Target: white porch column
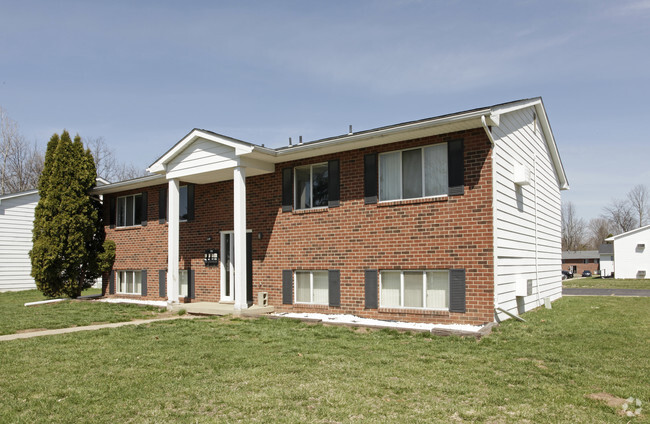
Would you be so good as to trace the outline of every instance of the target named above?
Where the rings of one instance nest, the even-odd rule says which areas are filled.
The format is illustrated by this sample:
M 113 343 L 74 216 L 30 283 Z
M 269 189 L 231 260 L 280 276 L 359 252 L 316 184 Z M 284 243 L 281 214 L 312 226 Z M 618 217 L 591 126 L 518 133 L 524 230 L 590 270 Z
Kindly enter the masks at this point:
M 167 282 L 167 294 L 169 303 L 178 303 L 179 299 L 179 223 L 180 191 L 178 179 L 170 179 L 168 186 L 168 259 Z
M 247 309 L 247 302 L 246 283 L 247 279 L 246 236 L 246 178 L 245 167 L 238 166 L 234 168 L 234 251 L 235 267 L 235 301 L 234 310 L 241 310 Z

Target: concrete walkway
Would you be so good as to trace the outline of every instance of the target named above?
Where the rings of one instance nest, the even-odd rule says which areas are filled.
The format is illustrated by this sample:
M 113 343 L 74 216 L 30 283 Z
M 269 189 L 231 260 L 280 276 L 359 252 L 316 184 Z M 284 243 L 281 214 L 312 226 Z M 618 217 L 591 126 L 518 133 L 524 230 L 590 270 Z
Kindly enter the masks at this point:
M 562 296 L 611 296 L 646 297 L 650 297 L 650 290 L 644 289 L 618 289 L 596 288 L 562 288 Z
M 179 319 L 192 319 L 196 317 L 189 315 L 185 315 L 179 316 L 174 316 L 161 318 L 145 319 L 115 323 L 99 324 L 87 326 L 66 328 L 45 330 L 14 334 L 4 335 L 0 336 L 0 342 L 5 341 L 51 335 L 65 334 L 70 333 L 95 330 L 106 328 L 115 328 L 130 325 L 137 325 L 155 322 Z

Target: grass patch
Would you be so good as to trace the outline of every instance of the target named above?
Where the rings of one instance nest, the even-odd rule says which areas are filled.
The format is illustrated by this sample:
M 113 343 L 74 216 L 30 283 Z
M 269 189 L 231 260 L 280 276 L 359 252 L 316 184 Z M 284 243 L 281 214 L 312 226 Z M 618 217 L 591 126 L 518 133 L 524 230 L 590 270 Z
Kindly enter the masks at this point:
M 576 278 L 564 280 L 562 282 L 564 288 L 602 288 L 625 289 L 650 289 L 650 279 L 621 279 L 592 277 L 587 277 L 585 278 Z
M 3 400 L 0 422 L 177 422 L 181 423 L 244 422 L 513 422 L 558 423 L 629 422 L 598 397 L 639 398 L 650 408 L 650 298 L 575 298 L 560 299 L 551 310 L 542 309 L 524 314 L 527 323 L 508 320 L 482 341 L 389 330 L 358 332 L 351 328 L 314 325 L 288 320 L 213 318 L 162 322 L 145 325 L 0 343 L 0 396 Z M 648 422 L 647 411 L 634 422 Z
M 0 293 L 0 335 L 38 329 L 53 329 L 87 325 L 103 322 L 122 322 L 140 318 L 155 317 L 162 310 L 158 308 L 149 306 L 145 307 L 136 305 L 114 304 L 86 301 L 67 300 L 62 302 L 25 307 L 23 303 L 40 301 L 48 299 L 37 290 L 25 290 L 27 291 L 7 292 Z M 90 289 L 83 292 L 82 295 L 97 294 L 101 293 L 101 289 Z

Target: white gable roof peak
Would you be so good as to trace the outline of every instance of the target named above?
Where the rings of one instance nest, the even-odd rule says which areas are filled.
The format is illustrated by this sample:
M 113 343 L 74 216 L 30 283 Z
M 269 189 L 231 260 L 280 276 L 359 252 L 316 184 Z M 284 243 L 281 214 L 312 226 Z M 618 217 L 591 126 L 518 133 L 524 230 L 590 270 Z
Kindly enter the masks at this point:
M 245 155 L 252 152 L 255 147 L 254 145 L 246 142 L 211 132 L 199 129 L 194 129 L 177 143 L 146 170 L 152 173 L 164 173 L 166 170 L 166 165 L 176 157 L 195 141 L 199 139 L 203 139 L 232 148 L 237 156 Z

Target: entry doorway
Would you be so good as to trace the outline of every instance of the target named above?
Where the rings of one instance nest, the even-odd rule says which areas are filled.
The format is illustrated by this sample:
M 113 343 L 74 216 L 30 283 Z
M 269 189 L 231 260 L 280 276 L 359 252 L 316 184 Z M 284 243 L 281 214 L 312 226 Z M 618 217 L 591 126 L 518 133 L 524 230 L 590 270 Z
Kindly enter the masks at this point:
M 221 251 L 220 272 L 221 276 L 220 280 L 221 284 L 221 302 L 235 302 L 235 240 L 233 231 L 223 231 L 221 234 Z M 251 304 L 253 300 L 252 269 L 252 231 L 248 230 L 246 236 L 246 252 L 247 260 L 246 264 L 247 270 L 246 274 L 247 278 L 246 290 L 247 294 L 247 302 Z

